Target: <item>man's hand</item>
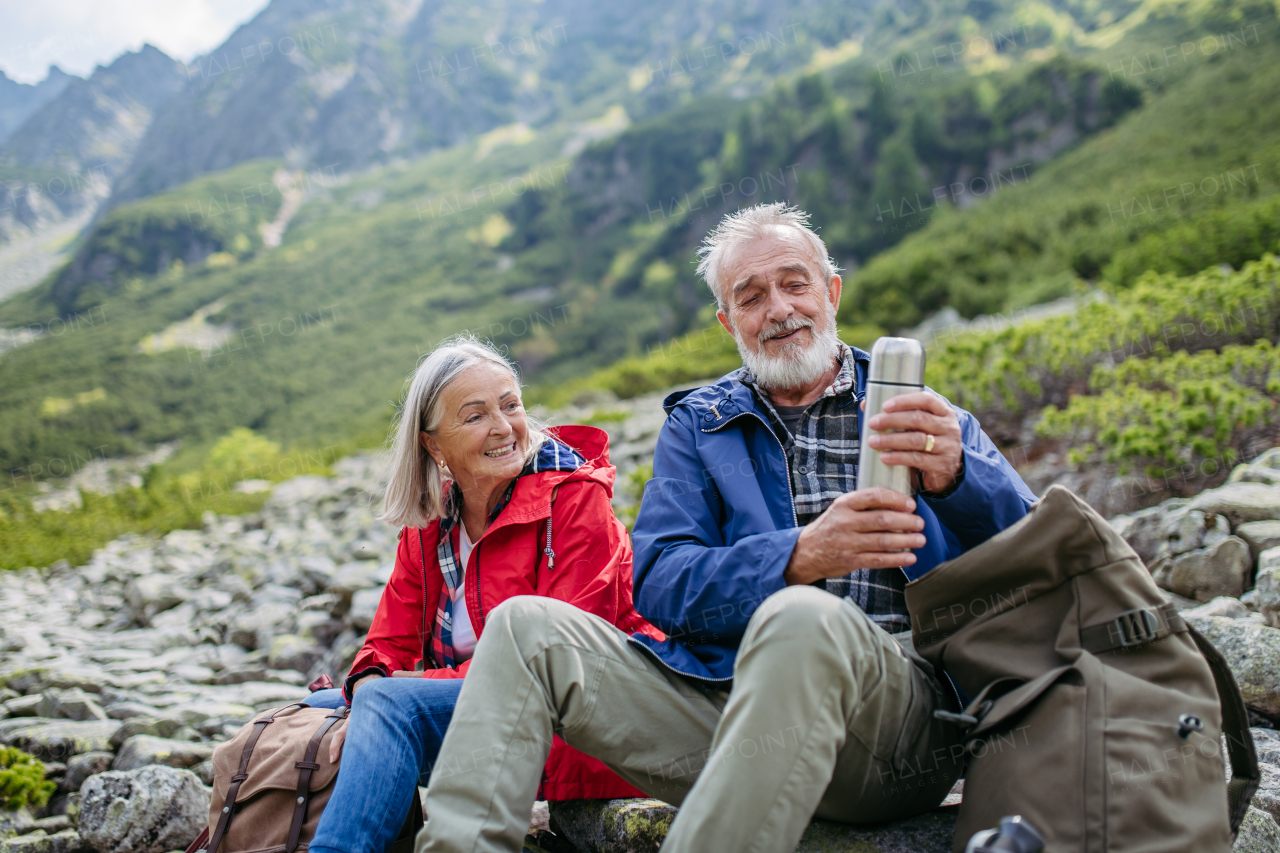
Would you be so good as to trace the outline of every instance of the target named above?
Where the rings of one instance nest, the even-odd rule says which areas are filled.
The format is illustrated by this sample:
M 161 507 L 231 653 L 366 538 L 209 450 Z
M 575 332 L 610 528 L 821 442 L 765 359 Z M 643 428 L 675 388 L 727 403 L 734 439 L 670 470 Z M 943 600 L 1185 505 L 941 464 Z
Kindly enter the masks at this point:
M 909 550 L 924 547 L 924 520 L 914 514 L 915 500 L 890 489 L 876 488 L 853 491 L 840 496 L 815 520 L 806 526 L 800 534 L 784 575 L 787 585 L 808 584 L 820 579 L 839 577 L 857 569 L 890 568 L 912 565 L 916 558 Z
M 951 487 L 962 470 L 963 448 L 958 418 L 951 406 L 939 396 L 926 391 L 893 397 L 885 402 L 883 413 L 872 417 L 867 424 L 868 429 L 878 433 L 867 438 L 867 445 L 881 453 L 881 460 L 887 465 L 906 465 L 921 472 L 923 490 L 927 493 L 944 493 Z M 934 439 L 931 451 L 925 452 L 930 434 Z

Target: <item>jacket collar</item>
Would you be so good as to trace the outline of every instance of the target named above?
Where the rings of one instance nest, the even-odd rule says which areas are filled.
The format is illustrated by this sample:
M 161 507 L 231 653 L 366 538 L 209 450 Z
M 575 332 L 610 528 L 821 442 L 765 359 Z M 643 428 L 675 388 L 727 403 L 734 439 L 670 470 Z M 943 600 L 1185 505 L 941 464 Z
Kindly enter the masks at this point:
M 671 394 L 664 401 L 663 406 L 668 416 L 677 408 L 687 408 L 693 415 L 696 423 L 702 431 L 713 431 L 725 425 L 736 416 L 753 412 L 764 418 L 764 412 L 760 409 L 755 393 L 744 379 L 751 379 L 745 367 L 729 373 L 712 384 Z M 845 356 L 832 388 L 836 394 L 851 390 L 859 401 L 864 393 L 870 355 L 863 350 L 841 343 Z

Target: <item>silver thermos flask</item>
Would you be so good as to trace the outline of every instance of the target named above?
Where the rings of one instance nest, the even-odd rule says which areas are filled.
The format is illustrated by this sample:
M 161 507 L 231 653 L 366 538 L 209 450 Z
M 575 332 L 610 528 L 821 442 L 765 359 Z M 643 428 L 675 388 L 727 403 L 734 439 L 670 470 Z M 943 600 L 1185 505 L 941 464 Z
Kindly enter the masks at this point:
M 895 396 L 924 391 L 925 355 L 924 347 L 918 340 L 898 337 L 880 337 L 873 346 L 866 388 L 866 405 L 862 422 L 860 458 L 857 479 L 857 489 L 883 487 L 908 495 L 914 494 L 910 467 L 900 465 L 888 466 L 881 461 L 880 453 L 866 445 L 869 431 L 866 425 L 873 416 L 882 412 L 885 401 Z

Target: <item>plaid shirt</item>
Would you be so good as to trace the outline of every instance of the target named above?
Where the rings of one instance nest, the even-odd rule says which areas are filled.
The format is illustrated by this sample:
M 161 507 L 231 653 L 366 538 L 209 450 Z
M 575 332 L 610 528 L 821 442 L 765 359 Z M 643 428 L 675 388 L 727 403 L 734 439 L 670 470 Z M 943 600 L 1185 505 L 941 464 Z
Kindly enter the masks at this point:
M 766 412 L 786 455 L 797 522 L 802 526 L 812 522 L 839 496 L 855 489 L 860 451 L 858 408 L 856 393 L 855 359 L 849 346 L 841 343 L 841 367 L 831 385 L 802 414 L 796 434 L 791 435 L 766 394 L 756 387 L 754 378 L 746 366 L 738 371 L 737 378 L 751 389 Z M 825 580 L 825 589 L 856 604 L 877 624 L 891 633 L 910 630 L 910 619 L 905 602 L 906 577 L 900 568 L 855 570 L 846 576 Z

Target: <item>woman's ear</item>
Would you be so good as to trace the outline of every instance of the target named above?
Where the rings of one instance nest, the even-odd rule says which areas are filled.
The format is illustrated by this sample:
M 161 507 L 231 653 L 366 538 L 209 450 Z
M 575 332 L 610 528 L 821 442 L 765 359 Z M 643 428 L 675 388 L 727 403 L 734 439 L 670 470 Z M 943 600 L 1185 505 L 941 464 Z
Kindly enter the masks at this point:
M 435 464 L 439 464 L 443 457 L 439 444 L 434 437 L 424 431 L 419 431 L 419 443 L 429 454 Z

